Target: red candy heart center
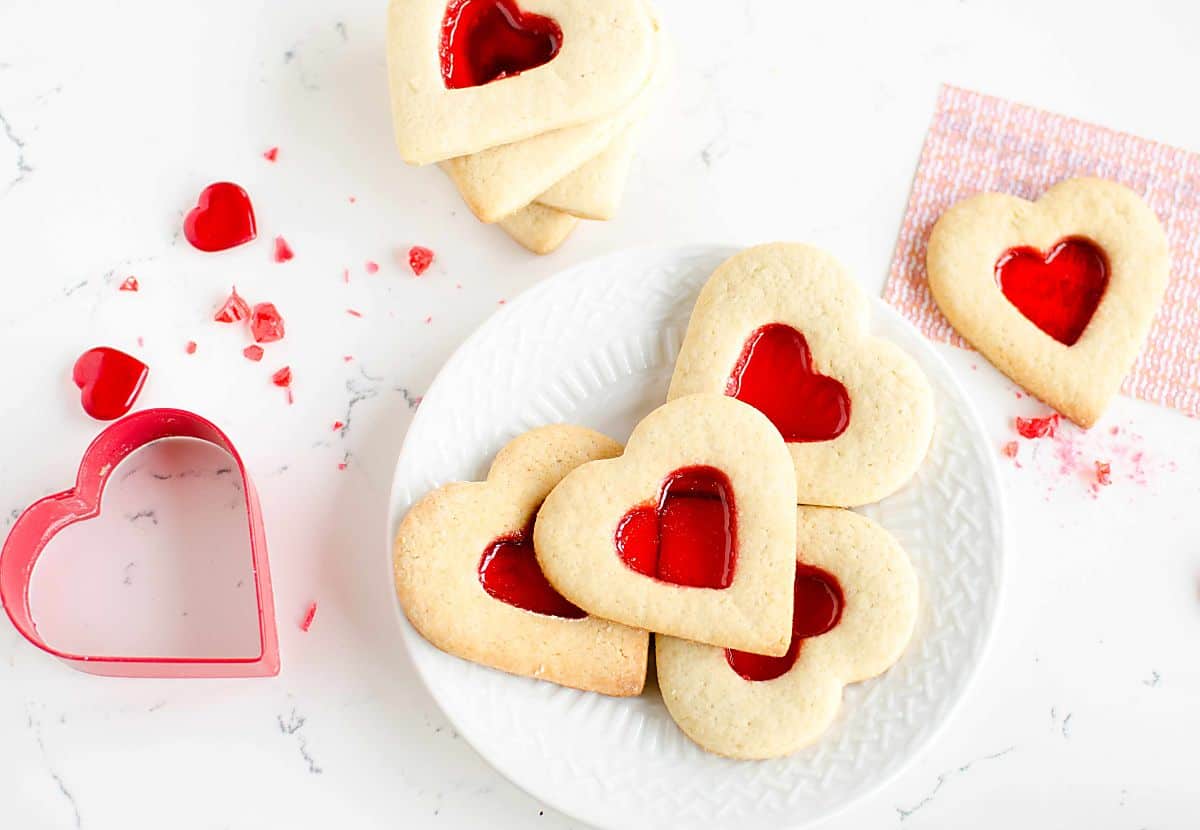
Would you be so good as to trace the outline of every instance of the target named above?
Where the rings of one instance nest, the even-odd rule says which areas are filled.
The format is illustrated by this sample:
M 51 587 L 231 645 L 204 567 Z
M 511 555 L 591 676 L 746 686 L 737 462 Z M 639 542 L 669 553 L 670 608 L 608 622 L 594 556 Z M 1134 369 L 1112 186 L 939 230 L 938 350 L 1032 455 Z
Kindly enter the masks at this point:
M 547 63 L 557 55 L 562 43 L 562 32 L 556 22 L 549 18 L 521 11 L 514 0 L 453 0 L 448 6 L 443 20 L 440 48 L 442 72 L 446 88 L 454 89 L 478 86 L 500 79 L 514 76 Z
M 185 237 L 197 249 L 208 252 L 221 251 L 256 239 L 256 222 L 251 202 L 245 190 L 232 182 L 219 182 L 206 187 L 200 194 L 197 205 L 187 215 L 184 222 Z
M 627 566 L 633 570 L 666 582 L 684 586 L 723 589 L 732 583 L 736 557 L 736 514 L 732 485 L 723 471 L 707 466 L 692 466 L 673 471 L 664 481 L 657 504 L 642 505 L 627 512 L 618 524 L 615 541 L 618 554 Z
M 826 571 L 800 563 L 797 567 L 794 586 L 793 634 L 787 653 L 780 658 L 727 649 L 726 656 L 729 665 L 735 672 L 748 681 L 762 681 L 776 679 L 791 670 L 798 657 L 803 640 L 826 633 L 839 624 L 844 604 L 844 597 L 838 580 Z
M 111 420 L 121 417 L 130 410 L 142 388 L 148 374 L 148 367 L 135 357 L 108 347 L 97 347 L 84 352 L 77 360 L 73 368 L 73 381 L 81 389 L 81 404 L 88 415 L 99 420 Z
M 586 612 L 571 603 L 551 586 L 538 565 L 532 540 L 532 525 L 519 533 L 497 538 L 484 550 L 478 569 L 480 582 L 490 596 L 508 604 L 539 614 L 571 619 L 580 619 L 587 616 Z
M 775 323 L 760 327 L 749 336 L 727 382 L 725 394 L 751 405 L 765 414 L 789 443 L 832 440 L 844 432 L 850 421 L 850 398 L 844 385 L 833 378 L 816 373 L 812 366 L 812 356 L 805 337 L 791 326 Z
M 1046 333 L 1067 346 L 1076 343 L 1091 319 L 1106 289 L 1109 269 L 1107 258 L 1102 250 L 1089 240 L 1081 238 L 1069 238 L 1057 242 L 1046 255 L 1031 247 L 1012 248 L 1002 254 L 995 264 L 996 279 L 1005 297 L 1026 317 Z

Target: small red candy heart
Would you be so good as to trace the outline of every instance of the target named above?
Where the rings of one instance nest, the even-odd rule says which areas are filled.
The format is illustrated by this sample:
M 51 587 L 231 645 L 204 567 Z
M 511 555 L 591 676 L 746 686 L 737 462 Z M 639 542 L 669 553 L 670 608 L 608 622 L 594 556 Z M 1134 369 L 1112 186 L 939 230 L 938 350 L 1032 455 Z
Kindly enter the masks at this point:
M 197 249 L 208 252 L 222 251 L 256 239 L 256 224 L 254 212 L 248 195 L 244 189 L 232 182 L 219 182 L 208 186 L 200 194 L 197 205 L 187 215 L 184 222 L 185 237 Z
M 489 595 L 503 602 L 535 613 L 570 619 L 580 619 L 587 616 L 586 612 L 571 603 L 551 586 L 538 565 L 532 540 L 532 528 L 528 527 L 520 533 L 498 538 L 489 545 L 481 558 L 478 571 L 481 584 Z
M 1088 239 L 1069 238 L 1060 241 L 1045 254 L 1031 247 L 1018 247 L 1006 251 L 995 263 L 996 279 L 1005 297 L 1026 317 L 1046 333 L 1065 345 L 1070 346 L 1077 342 L 1090 321 L 1105 291 L 1108 280 L 1108 262 L 1104 252 Z
M 844 604 L 843 592 L 837 579 L 832 575 L 818 568 L 802 564 L 797 566 L 794 587 L 793 633 L 788 652 L 780 658 L 727 649 L 726 658 L 731 668 L 746 680 L 753 681 L 771 680 L 786 674 L 797 661 L 803 639 L 821 635 L 833 629 L 840 620 Z
M 73 381 L 81 389 L 81 404 L 88 415 L 99 420 L 112 420 L 122 416 L 130 410 L 142 388 L 148 375 L 148 367 L 135 357 L 109 347 L 96 347 L 85 352 L 77 359 L 73 369 Z
M 842 434 L 849 425 L 851 402 L 845 386 L 833 378 L 816 373 L 812 367 L 812 356 L 805 337 L 790 326 L 774 323 L 758 328 L 747 340 L 727 383 L 726 394 L 755 407 L 769 418 L 787 441 L 793 443 L 831 440 Z
M 454 0 L 448 6 L 443 20 L 440 48 L 441 65 L 445 86 L 450 89 L 478 86 L 500 79 L 514 76 L 547 63 L 557 55 L 562 43 L 562 32 L 557 23 L 550 18 L 521 11 L 514 0 Z
M 643 505 L 629 510 L 619 523 L 615 540 L 619 557 L 634 571 L 677 585 L 719 589 L 727 588 L 732 583 L 736 559 L 736 512 L 732 486 L 725 474 L 714 467 L 696 466 L 676 470 L 664 481 L 657 504 Z

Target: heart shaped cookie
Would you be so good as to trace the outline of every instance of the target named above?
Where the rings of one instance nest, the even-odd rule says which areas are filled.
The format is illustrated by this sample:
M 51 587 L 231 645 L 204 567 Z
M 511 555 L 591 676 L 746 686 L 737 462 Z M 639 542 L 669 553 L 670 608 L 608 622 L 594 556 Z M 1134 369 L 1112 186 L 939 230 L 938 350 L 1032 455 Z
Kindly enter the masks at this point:
M 1080 177 L 1056 184 L 1034 203 L 1001 193 L 982 193 L 956 203 L 940 217 L 931 232 L 926 257 L 930 289 L 941 311 L 960 334 L 1011 379 L 1086 429 L 1098 420 L 1139 353 L 1162 299 L 1169 276 L 1169 247 L 1163 228 L 1151 208 L 1134 191 L 1110 181 Z
M 578 218 L 601 221 L 610 220 L 615 216 L 624 192 L 635 150 L 635 141 L 638 124 L 628 128 L 598 155 L 552 185 L 537 196 L 535 203 L 568 213 Z
M 594 614 L 626 624 L 712 644 L 781 655 L 787 651 L 791 618 L 790 573 L 794 551 L 794 475 L 783 441 L 767 419 L 751 407 L 721 395 L 694 395 L 675 400 L 651 412 L 634 430 L 622 457 L 588 463 L 569 473 L 550 494 L 539 512 L 533 538 L 539 563 L 551 584 L 572 602 Z
M 711 752 L 739 759 L 765 759 L 789 754 L 814 741 L 832 722 L 841 703 L 843 686 L 882 674 L 899 658 L 910 638 L 917 615 L 918 584 L 909 559 L 892 536 L 870 520 L 846 510 L 800 506 L 797 517 L 793 634 L 786 655 L 777 657 L 733 651 L 664 636 L 656 636 L 656 662 L 660 688 L 671 717 L 692 740 Z
M 642 0 L 450 0 L 391 0 L 388 25 L 388 67 L 395 132 L 400 155 L 410 163 L 425 164 L 474 153 L 552 131 L 608 117 L 630 102 L 649 81 L 654 57 L 654 24 Z
M 496 222 L 538 199 L 539 195 L 550 189 L 599 156 L 645 115 L 657 84 L 651 81 L 631 101 L 612 116 L 546 133 L 472 154 L 447 160 L 439 165 L 455 184 L 464 200 L 479 220 L 487 223 Z M 597 183 L 595 179 L 577 178 L 565 184 L 567 192 Z M 657 78 L 659 63 L 656 59 L 654 74 Z M 607 174 L 609 170 L 601 169 L 595 172 Z M 568 209 L 569 203 L 561 210 L 577 213 Z
M 933 400 L 930 385 L 914 361 L 893 343 L 867 335 L 867 302 L 857 285 L 833 257 L 815 248 L 794 243 L 774 243 L 746 249 L 720 265 L 701 291 L 694 308 L 671 381 L 669 400 L 698 392 L 723 393 L 753 405 L 767 415 L 785 439 L 794 464 L 799 503 L 832 506 L 853 506 L 874 502 L 894 492 L 913 475 L 928 449 L 933 429 Z
M 398 529 L 394 552 L 395 587 L 408 619 L 427 640 L 444 651 L 500 670 L 612 695 L 639 695 L 645 679 L 649 634 L 588 615 L 556 592 L 541 573 L 533 550 L 530 526 L 541 502 L 562 477 L 583 462 L 620 455 L 621 445 L 598 433 L 577 426 L 555 425 L 535 429 L 512 440 L 497 455 L 485 482 L 451 483 L 427 495 L 411 508 Z

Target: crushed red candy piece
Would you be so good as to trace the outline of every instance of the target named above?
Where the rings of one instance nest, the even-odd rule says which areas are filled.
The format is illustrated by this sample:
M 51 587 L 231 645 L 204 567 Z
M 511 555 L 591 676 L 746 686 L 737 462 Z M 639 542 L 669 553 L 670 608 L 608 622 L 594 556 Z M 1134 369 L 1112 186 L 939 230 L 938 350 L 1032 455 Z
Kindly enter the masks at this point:
M 1026 418 L 1016 417 L 1015 422 L 1015 428 L 1022 437 L 1029 439 L 1048 437 L 1053 437 L 1059 424 L 1060 416 L 1057 412 L 1040 418 Z
M 348 268 L 343 268 L 343 281 L 348 284 L 350 281 L 350 273 Z
M 431 249 L 421 246 L 412 246 L 409 250 L 408 254 L 409 264 L 415 276 L 421 276 L 430 266 L 434 258 L 434 253 Z
M 337 469 L 340 471 L 344 471 L 347 467 L 347 463 L 345 462 L 341 462 L 337 465 Z
M 351 362 L 354 359 L 352 355 L 344 355 L 343 357 L 343 361 L 349 363 L 347 362 Z
M 285 366 L 274 373 L 271 377 L 272 383 L 277 386 L 285 388 L 290 387 L 292 380 L 292 374 L 290 366 Z
M 123 281 L 119 287 L 119 291 L 135 292 L 139 291 L 139 283 L 136 277 L 130 276 Z
M 278 147 L 272 147 L 263 153 L 263 158 L 270 162 L 274 162 L 277 160 L 279 149 Z
M 367 260 L 365 264 L 365 269 L 368 274 L 376 274 L 381 269 L 377 262 L 371 260 Z
M 314 620 L 317 609 L 317 604 L 314 600 L 309 606 L 300 624 L 300 629 L 304 632 L 308 632 Z
M 1112 483 L 1111 476 L 1111 464 L 1108 462 L 1095 461 L 1096 484 L 1100 486 L 1107 486 Z
M 243 355 L 249 360 L 256 362 L 261 361 L 264 355 L 264 351 L 261 346 L 255 345 L 249 345 L 243 351 Z
M 218 322 L 229 323 L 240 321 L 250 316 L 251 310 L 249 305 L 236 291 L 236 287 L 232 287 L 230 295 L 214 315 L 214 320 Z
M 349 196 L 349 201 L 352 205 L 353 204 L 357 202 L 357 198 L 354 196 Z
M 344 428 L 344 423 L 339 420 L 334 422 L 333 421 L 332 430 L 336 432 Z
M 1002 450 L 1003 455 L 1009 458 L 1016 458 L 1020 447 L 1016 441 L 1010 441 L 1003 445 Z
M 430 324 L 432 320 L 432 315 L 425 317 L 424 322 L 426 324 Z
M 363 317 L 362 313 L 354 309 L 346 309 L 346 313 L 354 317 L 359 318 Z
M 252 336 L 257 343 L 277 342 L 285 336 L 284 320 L 273 303 L 258 303 L 251 309 L 250 320 L 250 325 Z
M 138 347 L 144 347 L 144 337 L 139 335 L 136 339 L 136 340 Z
M 286 262 L 294 258 L 294 252 L 285 239 L 281 236 L 276 236 L 274 243 L 274 258 L 275 262 L 280 263 Z
M 186 353 L 190 355 L 195 353 L 197 349 L 197 345 L 195 341 L 188 341 L 185 347 Z

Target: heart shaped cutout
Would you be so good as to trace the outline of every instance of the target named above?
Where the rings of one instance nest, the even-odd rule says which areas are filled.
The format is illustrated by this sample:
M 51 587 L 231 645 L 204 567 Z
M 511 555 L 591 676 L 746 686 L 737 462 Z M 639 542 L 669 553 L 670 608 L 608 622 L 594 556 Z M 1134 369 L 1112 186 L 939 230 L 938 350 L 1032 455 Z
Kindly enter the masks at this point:
M 1004 295 L 1023 315 L 1056 340 L 1068 346 L 1076 343 L 1095 313 L 1108 282 L 1108 263 L 1103 251 L 1086 239 L 1072 238 L 1059 241 L 1045 254 L 1032 247 L 1020 247 L 1007 250 L 995 264 L 996 279 Z
M 457 89 L 483 85 L 497 80 L 514 76 L 547 63 L 557 55 L 562 44 L 562 32 L 557 23 L 550 18 L 522 11 L 514 0 L 453 0 L 447 6 L 442 28 L 440 51 L 442 73 L 446 88 Z
M 411 164 L 430 164 L 610 117 L 630 103 L 649 81 L 654 63 L 656 25 L 642 0 L 606 0 L 602 14 L 587 0 L 524 0 L 522 9 L 515 0 L 470 0 L 447 5 L 445 0 L 391 0 L 387 33 L 388 69 L 395 137 L 401 157 Z
M 84 352 L 73 366 L 72 379 L 81 392 L 81 404 L 86 413 L 97 420 L 113 420 L 126 414 L 132 407 L 145 383 L 149 369 L 143 362 L 132 356 L 110 347 L 97 347 Z
M 844 597 L 838 578 L 819 568 L 798 562 L 794 583 L 793 621 L 792 636 L 787 653 L 782 658 L 726 649 L 726 659 L 731 669 L 746 680 L 758 682 L 776 679 L 791 670 L 797 660 L 803 640 L 824 634 L 833 629 L 840 620 L 844 603 Z
M 1137 193 L 1119 184 L 1095 178 L 1075 178 L 1058 183 L 1033 202 L 1004 193 L 979 193 L 955 204 L 939 217 L 930 234 L 926 255 L 930 291 L 939 308 L 958 333 L 1014 381 L 1085 429 L 1096 422 L 1118 389 L 1146 339 L 1169 279 L 1170 253 L 1166 235 L 1156 215 Z
M 785 443 L 764 414 L 732 398 L 716 394 L 687 396 L 658 407 L 636 426 L 621 457 L 588 462 L 569 472 L 546 498 L 534 528 L 535 550 L 544 575 L 559 593 L 589 613 L 634 627 L 733 648 L 775 655 L 785 654 L 790 637 L 791 607 L 790 574 L 794 566 L 794 475 Z
M 668 393 L 669 400 L 697 393 L 724 393 L 764 412 L 783 436 L 792 459 L 798 503 L 846 507 L 872 503 L 892 494 L 912 477 L 925 455 L 932 437 L 934 417 L 932 389 L 916 362 L 894 344 L 867 333 L 868 303 L 857 284 L 836 259 L 817 248 L 793 243 L 775 243 L 747 248 L 722 263 L 699 292 L 678 357 Z
M 532 524 L 519 533 L 499 537 L 489 544 L 480 560 L 479 567 L 480 582 L 489 595 L 505 603 L 534 613 L 568 619 L 581 619 L 587 616 L 586 612 L 566 600 L 549 584 L 537 563 L 532 538 Z
M 111 424 L 90 444 L 82 457 L 74 487 L 36 502 L 17 517 L 0 552 L 0 600 L 17 630 L 33 644 L 85 673 L 121 677 L 236 677 L 273 676 L 279 672 L 279 654 L 264 525 L 257 495 L 240 455 L 228 437 L 210 422 L 193 413 L 174 409 L 151 409 L 135 413 Z M 71 524 L 95 518 L 100 512 L 105 485 L 122 460 L 146 445 L 167 438 L 192 438 L 212 444 L 228 454 L 240 476 L 248 520 L 250 559 L 253 569 L 257 614 L 259 649 L 254 656 L 211 657 L 90 655 L 73 653 L 48 644 L 38 631 L 30 602 L 30 582 L 37 559 L 53 537 Z
M 716 468 L 695 466 L 674 471 L 664 480 L 657 502 L 630 509 L 618 524 L 615 542 L 620 559 L 632 570 L 671 584 L 724 590 L 732 583 L 737 555 L 736 509 L 732 487 L 726 475 Z
M 919 593 L 913 565 L 894 537 L 877 524 L 851 511 L 801 506 L 793 511 L 796 534 L 789 597 L 795 611 L 789 648 L 779 657 L 719 648 L 678 638 L 655 635 L 656 661 L 659 686 L 670 715 L 688 737 L 710 752 L 737 759 L 764 759 L 787 755 L 816 740 L 836 719 L 845 686 L 883 673 L 899 659 L 911 636 L 917 618 Z
M 832 377 L 819 374 L 813 369 L 811 351 L 803 335 L 790 326 L 776 323 L 762 327 L 750 335 L 727 382 L 726 394 L 751 405 L 765 413 L 787 441 L 793 443 L 831 440 L 842 434 L 850 424 L 851 401 L 844 385 Z
M 200 193 L 197 204 L 185 217 L 184 232 L 186 239 L 199 250 L 209 252 L 221 251 L 252 241 L 257 235 L 256 222 L 253 208 L 247 192 L 238 185 L 231 182 L 218 182 L 208 186 Z
M 648 633 L 593 616 L 560 595 L 544 577 L 531 542 L 536 532 L 535 514 L 545 498 L 569 471 L 586 462 L 618 455 L 622 447 L 602 434 L 578 426 L 556 425 L 534 429 L 513 439 L 499 451 L 484 481 L 449 483 L 427 494 L 412 506 L 398 528 L 394 550 L 395 588 L 408 620 L 426 640 L 447 653 L 507 672 L 610 695 L 638 695 L 644 686 L 649 640 Z

